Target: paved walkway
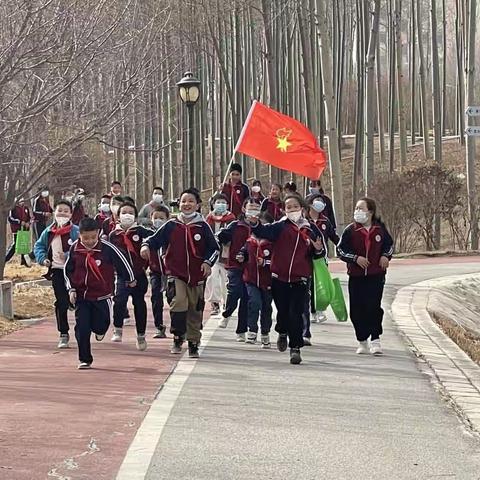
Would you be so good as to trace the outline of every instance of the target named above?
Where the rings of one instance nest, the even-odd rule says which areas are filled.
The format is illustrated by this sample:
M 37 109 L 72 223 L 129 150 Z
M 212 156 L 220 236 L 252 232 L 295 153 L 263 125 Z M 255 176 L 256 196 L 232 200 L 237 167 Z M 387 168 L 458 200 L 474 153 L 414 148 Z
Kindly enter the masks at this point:
M 214 323 L 207 324 L 206 332 L 211 338 L 200 361 L 183 360 L 160 393 L 139 431 L 136 444 L 149 420 L 154 428 L 148 439 L 153 456 L 144 448 L 136 473 L 144 471 L 147 479 L 221 480 L 254 478 L 261 479 L 402 479 L 455 478 L 468 480 L 480 478 L 480 443 L 465 427 L 432 387 L 427 371 L 422 373 L 415 360 L 393 328 L 387 314 L 384 344 L 388 353 L 384 358 L 358 357 L 353 353 L 354 341 L 351 325 L 333 322 L 313 326 L 315 346 L 304 350 L 304 365 L 290 367 L 287 354 L 234 343 L 233 324 L 226 330 L 217 330 Z M 134 344 L 134 326 L 126 328 L 126 343 L 118 346 L 107 341 L 94 346 L 95 370 L 81 372 L 76 370 L 77 348 L 60 352 L 55 349 L 55 327 L 48 321 L 0 339 L 0 480 L 58 479 L 69 480 L 114 479 L 141 422 L 162 385 L 175 367 L 175 359 L 168 354 L 169 340 L 150 340 L 147 352 L 136 352 Z M 403 260 L 396 263 L 390 274 L 385 303 L 390 303 L 397 288 L 432 277 L 480 271 L 480 258 L 465 259 Z M 332 270 L 344 271 L 343 264 L 332 264 Z

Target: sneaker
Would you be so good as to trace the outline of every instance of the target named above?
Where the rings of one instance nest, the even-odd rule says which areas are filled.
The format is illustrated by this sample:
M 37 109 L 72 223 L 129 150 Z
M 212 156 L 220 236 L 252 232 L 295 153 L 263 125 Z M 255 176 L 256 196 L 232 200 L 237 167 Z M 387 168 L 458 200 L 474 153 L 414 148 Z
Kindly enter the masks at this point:
M 255 344 L 257 340 L 257 334 L 254 332 L 248 332 L 247 335 L 247 339 L 246 337 L 245 343 L 251 344 Z
M 244 333 L 240 333 L 236 335 L 236 341 L 239 342 L 246 342 L 246 334 Z
M 199 358 L 199 351 L 198 344 L 193 342 L 188 341 L 188 356 L 191 358 Z
M 218 324 L 219 328 L 227 328 L 230 317 L 223 317 L 223 315 Z
M 111 341 L 114 342 L 122 342 L 122 336 L 123 332 L 121 328 L 114 328 L 114 332 Z
M 300 353 L 300 349 L 298 348 L 291 348 L 290 351 L 290 363 L 296 365 L 301 363 L 302 361 L 302 359 Z
M 124 317 L 123 324 L 125 326 L 131 325 L 131 322 L 130 317 L 126 317 L 125 319 Z
M 180 354 L 182 351 L 183 339 L 178 337 L 174 337 L 174 340 L 173 345 L 171 349 L 171 353 L 174 354 Z
M 98 335 L 100 334 L 95 334 L 95 337 L 96 341 L 100 342 L 104 339 L 105 335 L 106 334 Z
M 29 255 L 22 255 L 23 261 L 26 267 L 30 268 L 32 265 L 32 260 Z
M 69 348 L 69 335 L 67 334 L 61 334 L 59 338 L 59 341 L 57 347 L 59 349 L 65 349 Z
M 370 352 L 368 342 L 368 340 L 364 341 L 360 341 L 359 344 L 359 345 L 356 351 L 357 354 L 369 354 Z
M 277 347 L 278 351 L 282 352 L 286 351 L 288 345 L 287 344 L 287 334 L 279 334 L 277 340 Z
M 220 313 L 220 304 L 215 302 L 212 302 L 211 305 L 211 316 L 218 316 Z
M 271 347 L 270 338 L 269 334 L 265 334 L 267 335 L 261 335 L 261 348 L 264 349 L 270 349 Z
M 323 311 L 318 311 L 320 312 L 315 312 L 314 316 L 316 317 L 316 323 L 323 323 L 327 321 L 327 317 Z
M 139 351 L 145 351 L 147 348 L 147 343 L 145 337 L 145 335 L 137 335 L 136 346 Z
M 376 356 L 384 355 L 383 354 L 383 350 L 381 346 L 379 338 L 374 340 L 372 340 L 370 344 L 370 353 Z
M 86 369 L 90 369 L 91 367 L 91 363 L 86 362 L 82 362 L 78 365 L 77 369 L 81 370 Z
M 312 346 L 311 339 L 312 338 L 305 337 L 303 338 L 304 344 L 304 346 Z
M 156 333 L 153 336 L 153 338 L 167 338 L 166 333 L 166 327 L 164 326 L 161 327 L 156 329 Z

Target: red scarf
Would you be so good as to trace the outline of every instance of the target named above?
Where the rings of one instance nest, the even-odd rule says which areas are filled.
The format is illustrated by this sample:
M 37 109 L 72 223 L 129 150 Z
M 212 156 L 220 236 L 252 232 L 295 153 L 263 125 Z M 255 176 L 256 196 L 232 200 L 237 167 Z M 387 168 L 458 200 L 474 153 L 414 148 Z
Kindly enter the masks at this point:
M 243 202 L 243 201 L 240 197 L 240 196 L 242 189 L 242 183 L 240 182 L 234 185 L 231 181 L 230 183 L 231 187 L 231 208 L 232 208 L 233 201 L 235 197 L 236 204 L 242 206 Z M 238 193 L 237 192 L 237 187 L 240 191 L 240 194 Z
M 85 248 L 81 249 L 79 248 L 75 251 L 80 254 L 85 255 L 86 259 L 87 268 L 97 279 L 103 283 L 104 281 L 101 271 L 94 258 L 94 253 L 100 251 L 92 249 L 89 250 Z
M 118 232 L 122 238 L 125 245 L 128 251 L 129 252 L 135 256 L 139 256 L 132 242 L 128 236 L 128 231 L 123 231 L 125 230 L 118 229 Z
M 60 227 L 56 224 L 58 223 L 54 223 L 51 228 L 50 231 L 54 236 L 58 235 L 62 236 L 66 234 L 69 234 L 72 228 L 72 226 L 71 222 L 70 222 L 62 227 Z

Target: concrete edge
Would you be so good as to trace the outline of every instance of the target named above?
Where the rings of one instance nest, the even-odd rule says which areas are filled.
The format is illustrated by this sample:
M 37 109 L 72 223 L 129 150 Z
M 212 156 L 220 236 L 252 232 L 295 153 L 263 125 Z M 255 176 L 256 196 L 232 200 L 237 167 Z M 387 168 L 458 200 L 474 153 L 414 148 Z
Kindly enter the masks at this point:
M 441 389 L 461 418 L 474 433 L 480 434 L 480 367 L 452 340 L 447 336 L 433 320 L 428 312 L 428 307 L 432 290 L 434 290 L 436 282 L 443 281 L 447 278 L 452 280 L 469 277 L 473 274 L 458 276 L 444 277 L 415 284 L 403 288 L 398 291 L 391 308 L 393 321 L 399 330 L 407 339 L 416 355 L 424 360 L 433 372 Z

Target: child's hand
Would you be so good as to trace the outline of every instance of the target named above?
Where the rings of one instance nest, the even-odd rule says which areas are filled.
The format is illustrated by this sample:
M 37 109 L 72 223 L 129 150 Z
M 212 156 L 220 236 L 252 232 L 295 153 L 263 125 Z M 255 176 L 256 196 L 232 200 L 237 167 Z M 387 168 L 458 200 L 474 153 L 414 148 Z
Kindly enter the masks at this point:
M 367 258 L 360 256 L 358 256 L 356 262 L 361 268 L 366 269 L 370 264 L 370 263 Z
M 137 283 L 137 281 L 135 280 L 132 282 L 126 282 L 126 285 L 131 288 L 132 288 L 136 287 Z
M 50 267 L 51 265 L 51 261 L 49 259 L 45 259 L 43 262 L 43 265 L 46 267 Z
M 201 270 L 203 274 L 204 278 L 206 278 L 210 276 L 212 272 L 210 265 L 206 264 L 208 263 L 203 263 L 201 266 Z
M 388 258 L 384 256 L 382 256 L 379 263 L 380 267 L 384 270 L 388 269 L 389 265 L 390 262 Z
M 140 256 L 145 260 L 149 261 L 150 259 L 150 248 L 146 246 L 142 246 L 140 252 Z
M 77 296 L 76 291 L 73 290 L 69 292 L 69 300 L 72 305 L 75 305 L 77 300 Z
M 236 256 L 236 259 L 239 263 L 243 263 L 245 259 L 243 254 L 242 253 L 238 253 Z

